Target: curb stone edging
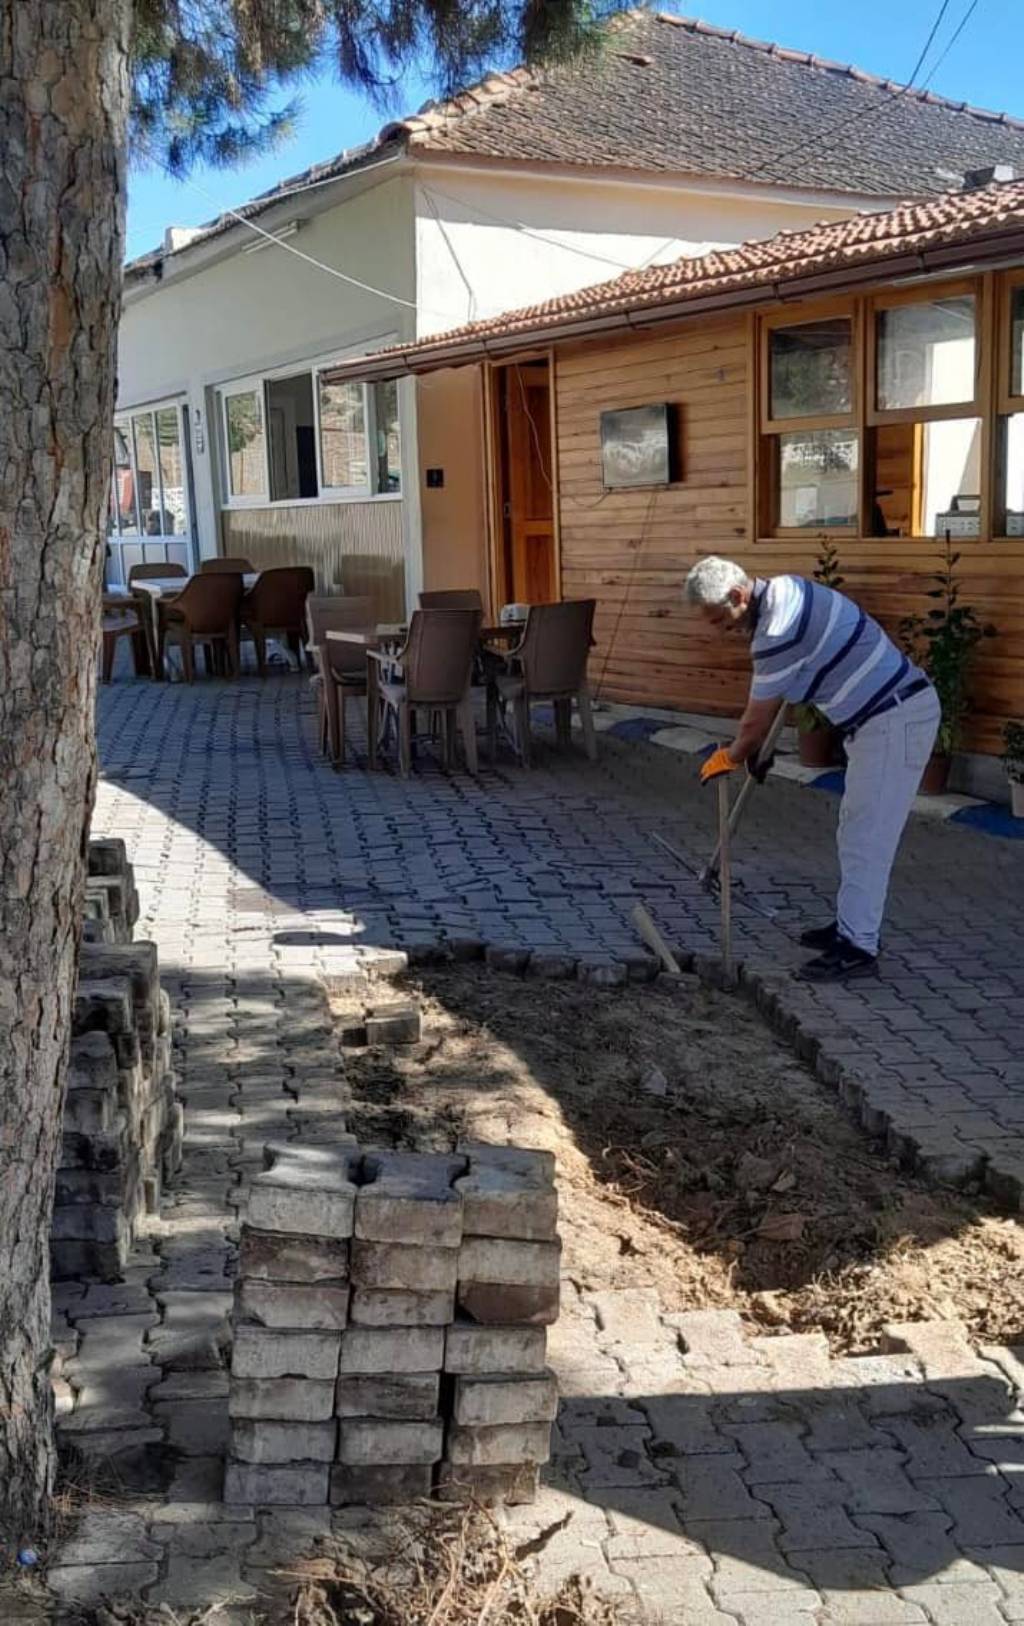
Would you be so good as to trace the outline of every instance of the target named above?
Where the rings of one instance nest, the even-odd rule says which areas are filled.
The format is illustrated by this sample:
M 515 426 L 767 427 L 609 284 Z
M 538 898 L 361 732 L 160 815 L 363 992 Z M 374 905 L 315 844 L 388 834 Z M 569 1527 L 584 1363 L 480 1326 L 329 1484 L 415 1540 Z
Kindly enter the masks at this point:
M 911 1110 L 915 1102 L 896 1077 L 880 1071 L 875 1081 L 849 1066 L 848 1057 L 856 1049 L 854 1035 L 838 1030 L 826 1014 L 815 1009 L 800 1010 L 802 988 L 749 962 L 738 962 L 733 989 L 751 1002 L 773 1030 L 838 1098 L 864 1131 L 874 1139 L 883 1139 L 888 1155 L 938 1185 L 961 1188 L 978 1183 L 994 1203 L 1012 1213 L 1024 1213 L 1024 1169 L 941 1131 L 925 1131 L 903 1119 L 901 1109 Z M 407 968 L 484 961 L 490 969 L 504 970 L 518 976 L 561 981 L 575 980 L 601 986 L 621 986 L 660 979 L 665 975 L 653 956 L 641 955 L 591 962 L 564 953 L 552 954 L 494 944 L 438 939 L 434 944 L 413 943 L 403 952 Z M 715 956 L 672 946 L 681 969 L 721 992 L 730 989 Z

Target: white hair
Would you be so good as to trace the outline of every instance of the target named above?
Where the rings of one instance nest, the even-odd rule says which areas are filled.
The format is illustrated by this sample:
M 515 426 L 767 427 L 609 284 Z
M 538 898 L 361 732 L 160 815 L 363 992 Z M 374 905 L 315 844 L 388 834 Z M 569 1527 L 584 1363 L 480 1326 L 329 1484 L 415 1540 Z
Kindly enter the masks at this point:
M 734 589 L 751 587 L 751 581 L 746 572 L 735 562 L 716 556 L 709 556 L 699 561 L 688 573 L 685 584 L 685 594 L 688 604 L 716 606 L 725 604 Z

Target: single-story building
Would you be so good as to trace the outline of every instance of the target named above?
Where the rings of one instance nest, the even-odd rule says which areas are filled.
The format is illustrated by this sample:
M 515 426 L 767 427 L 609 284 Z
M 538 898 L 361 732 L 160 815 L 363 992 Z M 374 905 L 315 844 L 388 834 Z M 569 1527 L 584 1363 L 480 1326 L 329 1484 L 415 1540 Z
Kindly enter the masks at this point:
M 126 266 L 110 528 L 110 576 L 121 581 L 134 562 L 171 557 L 191 565 L 216 552 L 248 555 L 256 565 L 310 562 L 323 586 L 373 594 L 385 620 L 404 613 L 421 586 L 480 585 L 500 598 L 539 599 L 575 588 L 564 569 L 570 453 L 563 452 L 562 568 L 558 566 L 548 471 L 533 465 L 521 449 L 548 439 L 551 390 L 545 351 L 526 366 L 489 368 L 470 368 L 399 380 L 329 382 L 330 369 L 348 357 L 420 339 L 530 302 L 548 300 L 634 267 L 654 265 L 943 192 L 972 168 L 1002 162 L 1024 167 L 1024 125 L 698 21 L 644 11 L 618 17 L 600 54 L 580 66 L 490 75 L 451 101 L 386 125 L 373 141 L 303 173 L 199 229 L 168 228 L 163 245 Z M 496 454 L 490 437 L 508 450 L 500 562 L 486 521 L 496 496 L 485 484 Z M 694 491 L 701 458 L 726 455 L 725 421 L 714 451 L 692 449 L 686 489 Z M 647 689 L 611 663 L 607 676 L 621 691 Z M 719 512 L 710 461 L 706 513 Z
M 834 543 L 849 592 L 894 631 L 905 614 L 925 609 L 948 532 L 960 553 L 962 600 L 998 629 L 977 655 L 967 745 L 972 753 L 996 753 L 1004 720 L 1024 713 L 1024 181 L 991 184 L 640 271 L 527 308 L 346 362 L 326 374 L 332 385 L 442 379 L 454 369 L 477 374 L 485 408 L 486 502 L 479 520 L 489 538 L 491 607 L 513 596 L 507 549 L 508 504 L 523 504 L 522 548 L 530 555 L 532 514 L 551 514 L 559 594 L 598 600 L 592 677 L 600 696 L 706 714 L 735 714 L 745 697 L 746 661 L 742 646 L 725 649 L 682 604 L 682 581 L 697 556 L 727 554 L 755 573 L 812 572 L 824 544 Z

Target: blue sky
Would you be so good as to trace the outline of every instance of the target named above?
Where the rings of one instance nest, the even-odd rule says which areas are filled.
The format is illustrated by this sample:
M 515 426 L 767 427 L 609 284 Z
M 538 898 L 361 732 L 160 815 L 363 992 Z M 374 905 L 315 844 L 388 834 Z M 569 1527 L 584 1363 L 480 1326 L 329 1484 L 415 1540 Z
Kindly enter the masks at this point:
M 288 176 L 372 136 L 389 115 L 326 77 L 303 87 L 295 134 L 270 156 L 236 170 L 198 170 L 187 182 L 173 182 L 156 168 L 136 169 L 129 178 L 128 257 L 157 245 L 167 224 L 194 225 L 212 217 L 225 205 L 236 205 Z M 697 0 L 673 8 L 717 24 L 845 62 L 904 82 L 910 76 L 943 0 L 861 0 L 849 5 L 825 5 L 819 0 Z M 1024 7 L 1019 0 L 979 0 L 960 36 L 930 82 L 936 92 L 1024 118 Z M 916 82 L 923 85 L 972 0 L 948 0 L 933 46 Z M 413 111 L 431 91 L 423 77 L 411 77 L 396 97 L 393 113 Z

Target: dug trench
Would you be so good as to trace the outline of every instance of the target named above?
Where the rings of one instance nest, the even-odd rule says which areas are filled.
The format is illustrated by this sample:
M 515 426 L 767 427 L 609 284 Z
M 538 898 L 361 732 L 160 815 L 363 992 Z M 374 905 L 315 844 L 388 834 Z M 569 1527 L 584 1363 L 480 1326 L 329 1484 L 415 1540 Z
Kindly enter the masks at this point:
M 422 1009 L 424 1038 L 415 1046 L 349 1052 L 350 1127 L 361 1143 L 425 1150 L 451 1148 L 461 1136 L 549 1149 L 557 1159 L 566 1272 L 583 1289 L 655 1288 L 667 1310 L 732 1308 L 759 1332 L 823 1332 L 835 1354 L 876 1349 L 886 1322 L 958 1317 L 982 1341 L 1013 1343 L 1024 1337 L 1024 1229 L 982 1206 L 973 1193 L 936 1188 L 905 1171 L 847 1117 L 841 1105 L 739 996 L 710 989 L 693 976 L 618 989 L 513 976 L 472 964 L 410 971 L 399 985 Z

